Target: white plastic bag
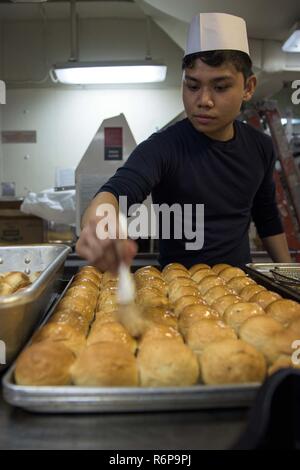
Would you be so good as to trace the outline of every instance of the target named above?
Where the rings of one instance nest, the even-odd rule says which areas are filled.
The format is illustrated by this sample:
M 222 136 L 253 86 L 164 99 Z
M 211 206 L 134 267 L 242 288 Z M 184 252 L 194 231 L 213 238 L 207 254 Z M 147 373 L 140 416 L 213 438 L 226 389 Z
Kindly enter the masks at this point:
M 56 192 L 53 188 L 37 193 L 30 192 L 25 198 L 21 206 L 21 211 L 27 214 L 31 214 L 37 216 L 46 220 L 61 224 L 75 225 L 76 221 L 75 200 L 75 190 L 58 191 Z

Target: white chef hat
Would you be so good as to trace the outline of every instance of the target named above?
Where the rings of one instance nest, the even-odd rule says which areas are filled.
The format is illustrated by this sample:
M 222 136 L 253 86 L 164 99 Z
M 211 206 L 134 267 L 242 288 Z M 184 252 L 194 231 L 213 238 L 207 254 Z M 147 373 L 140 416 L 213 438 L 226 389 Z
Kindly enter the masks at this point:
M 228 14 L 222 13 L 200 13 L 193 17 L 189 29 L 185 56 L 201 52 L 219 50 L 235 50 L 244 52 L 249 55 L 249 48 L 248 44 L 246 24 L 243 18 Z

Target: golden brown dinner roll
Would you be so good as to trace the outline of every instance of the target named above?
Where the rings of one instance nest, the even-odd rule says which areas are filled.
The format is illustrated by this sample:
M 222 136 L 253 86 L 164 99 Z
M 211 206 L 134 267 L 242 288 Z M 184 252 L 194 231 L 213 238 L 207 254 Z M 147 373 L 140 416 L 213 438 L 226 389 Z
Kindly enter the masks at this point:
M 243 341 L 236 339 L 225 339 L 210 344 L 205 349 L 200 359 L 202 378 L 205 384 L 211 385 L 220 384 L 228 384 L 258 382 L 260 383 L 264 380 L 266 373 L 266 363 L 263 355 L 253 347 Z
M 198 297 L 200 296 L 199 290 L 198 290 L 197 286 L 183 286 L 174 291 L 172 296 L 173 297 L 169 299 L 174 303 L 179 299 L 183 298 L 185 296 L 190 296 L 190 295 Z
M 148 279 L 157 279 L 163 281 L 165 281 L 164 280 L 160 272 L 156 270 L 152 272 L 151 270 L 144 270 L 142 267 L 141 269 L 137 271 L 133 274 L 133 278 L 135 282 L 140 283 L 147 282 Z
M 84 273 L 91 274 L 95 275 L 101 282 L 103 275 L 97 268 L 93 266 L 85 265 L 79 269 L 78 274 L 80 274 L 80 275 Z
M 225 286 L 221 285 L 217 286 L 215 286 L 208 290 L 204 296 L 203 294 L 203 298 L 207 304 L 211 305 L 218 299 L 226 295 L 232 294 L 232 291 Z
M 161 277 L 161 273 L 159 269 L 153 266 L 144 266 L 146 267 L 139 268 L 139 269 L 135 271 L 134 275 L 135 277 L 144 276 L 156 277 L 155 276 Z
M 174 301 L 174 298 L 176 298 L 178 291 L 183 287 L 197 287 L 197 284 L 190 278 L 184 278 L 180 277 L 168 283 L 168 294 L 171 301 Z
M 206 264 L 200 263 L 199 264 L 193 265 L 189 270 L 190 275 L 193 276 L 193 274 L 194 274 L 201 269 L 210 269 L 210 266 Z
M 115 386 L 124 387 L 138 386 L 138 373 L 135 356 L 123 345 L 119 343 L 102 342 L 93 344 L 84 349 L 71 368 L 71 372 L 73 383 L 78 386 L 113 387 Z
M 74 280 L 76 279 L 77 280 L 89 279 L 89 280 L 94 282 L 98 287 L 100 286 L 102 282 L 102 278 L 95 272 L 91 270 L 82 270 L 76 274 Z
M 198 284 L 198 288 L 202 296 L 204 296 L 208 291 L 210 289 L 213 287 L 221 285 L 224 285 L 224 283 L 223 279 L 222 279 L 216 275 L 212 275 L 208 276 L 203 279 Z
M 37 343 L 43 341 L 48 340 L 62 344 L 72 351 L 76 356 L 82 351 L 86 344 L 86 338 L 83 332 L 67 324 L 50 322 L 41 328 L 34 334 L 32 339 L 32 343 Z
M 255 303 L 245 302 L 238 302 L 240 303 L 235 303 L 231 305 L 226 309 L 224 314 L 222 318 L 225 323 L 234 329 L 237 334 L 239 333 L 239 330 L 244 321 L 253 316 L 258 315 L 264 315 L 265 313 L 263 309 L 259 305 Z
M 204 303 L 200 297 L 201 296 L 193 295 L 187 295 L 178 299 L 173 305 L 173 309 L 174 315 L 178 318 L 181 313 L 184 309 L 185 308 L 190 305 L 200 305 L 198 304 L 204 305 Z
M 289 323 L 286 327 L 286 329 L 292 331 L 296 336 L 296 337 L 300 339 L 300 319 L 299 317 Z
M 255 294 L 250 298 L 250 302 L 255 302 L 259 304 L 263 309 L 266 309 L 268 305 L 275 301 L 276 300 L 280 299 L 282 297 L 280 295 L 274 292 L 266 290 L 264 290 Z
M 104 310 L 108 311 L 111 310 L 115 310 L 117 307 L 117 298 L 116 294 L 112 294 L 114 295 L 109 295 L 105 298 L 98 301 L 96 309 L 105 311 Z
M 65 294 L 64 298 L 70 297 L 75 298 L 79 298 L 86 301 L 86 302 L 90 304 L 92 308 L 95 308 L 97 302 L 98 296 L 98 292 L 93 291 L 86 287 L 82 285 L 78 286 L 70 287 Z
M 108 271 L 107 271 L 103 274 L 102 278 L 102 282 L 101 283 L 104 288 L 106 284 L 111 281 L 118 281 L 118 276 L 115 275 Z
M 162 324 L 155 324 L 146 330 L 146 331 L 142 336 L 138 346 L 139 350 L 143 346 L 145 342 L 149 341 L 158 340 L 171 339 L 179 341 L 183 344 L 183 339 L 181 335 L 177 330 L 172 327 Z
M 281 369 L 286 368 L 294 368 L 298 369 L 300 368 L 300 364 L 296 364 L 292 362 L 291 355 L 282 355 L 277 358 L 275 362 L 274 361 L 268 369 L 268 375 L 271 375 Z
M 221 264 L 217 264 L 212 267 L 212 271 L 213 270 L 215 274 L 219 275 L 221 271 L 222 271 L 227 268 L 231 268 L 232 266 L 228 264 L 224 263 L 219 263 Z
M 249 286 L 247 285 L 252 285 L 256 284 L 254 280 L 253 281 L 250 277 L 243 275 L 245 276 L 238 276 L 233 278 L 229 281 L 226 283 L 227 287 L 231 289 L 238 295 L 240 294 L 244 287 Z
M 246 276 L 245 272 L 242 269 L 234 267 L 228 267 L 220 271 L 220 273 L 218 275 L 226 282 L 230 281 L 232 278 L 240 276 Z
M 168 272 L 176 270 L 181 270 L 187 272 L 188 272 L 187 268 L 183 265 L 180 263 L 170 263 L 164 267 L 162 271 L 162 275 L 165 276 Z
M 228 306 L 241 301 L 241 298 L 233 294 L 228 294 L 217 299 L 211 306 L 211 308 L 217 312 L 221 317 L 225 314 L 224 313 Z
M 199 355 L 203 352 L 204 348 L 209 344 L 214 341 L 227 338 L 233 339 L 237 337 L 233 329 L 228 326 L 223 322 L 219 320 L 215 320 L 210 318 L 206 318 L 201 320 L 195 321 L 187 331 L 185 335 L 185 340 L 187 344 L 193 351 Z
M 177 269 L 173 269 L 175 270 L 170 270 L 163 275 L 164 279 L 167 283 L 170 283 L 171 281 L 180 277 L 183 277 L 190 278 L 190 275 L 188 271 L 187 270 Z
M 177 319 L 173 314 L 172 311 L 164 307 L 161 306 L 157 307 L 143 307 L 143 315 L 147 320 L 150 328 L 156 324 L 160 325 L 164 325 L 176 329 L 178 328 Z
M 68 385 L 71 383 L 70 368 L 75 358 L 74 354 L 65 346 L 56 342 L 50 341 L 43 341 L 33 344 L 28 347 L 21 353 L 16 362 L 15 375 L 15 380 L 18 385 L 39 386 L 45 386 Z
M 196 357 L 193 353 L 184 343 L 170 339 L 145 341 L 139 351 L 137 359 L 141 383 L 142 386 L 149 387 L 187 386 L 195 384 L 198 380 L 199 370 L 198 362 Z
M 279 299 L 269 304 L 266 308 L 266 313 L 273 318 L 278 321 L 284 324 L 288 324 L 294 320 L 300 317 L 300 304 L 292 300 L 284 299 Z
M 188 330 L 194 323 L 198 321 L 206 318 L 218 320 L 219 316 L 216 312 L 209 307 L 204 305 L 198 304 L 193 304 L 195 305 L 190 305 L 184 308 L 179 317 L 178 326 L 179 324 L 179 330 L 184 337 L 186 336 Z
M 249 284 L 251 285 L 246 285 L 241 291 L 239 295 L 240 295 L 244 302 L 245 301 L 250 301 L 250 300 L 254 295 L 263 290 L 267 290 L 262 286 L 257 284 Z
M 205 278 L 208 276 L 214 275 L 213 271 L 212 270 L 207 268 L 208 269 L 202 269 L 197 271 L 193 274 L 191 278 L 198 284 L 200 282 Z
M 76 287 L 78 286 L 82 286 L 86 288 L 91 290 L 94 293 L 98 294 L 99 292 L 99 286 L 96 285 L 92 280 L 84 278 L 83 279 L 77 278 L 72 281 L 70 288 Z
M 155 277 L 147 277 L 147 278 L 140 279 L 142 278 L 136 280 L 136 285 L 137 289 L 143 288 L 144 287 L 148 287 L 152 288 L 153 287 L 159 290 L 162 295 L 167 296 L 168 294 L 168 286 L 166 282 L 161 278 Z
M 136 350 L 136 342 L 124 327 L 118 322 L 103 323 L 101 320 L 99 324 L 96 320 L 92 325 L 87 341 L 88 346 L 95 343 L 102 342 L 120 343 L 127 349 L 134 354 Z
M 114 311 L 97 311 L 95 315 L 95 322 L 99 323 L 97 324 L 104 323 L 102 324 L 107 323 L 114 322 L 118 321 L 116 310 Z
M 294 350 L 292 346 L 295 341 L 300 339 L 293 330 L 287 328 L 274 334 L 272 337 L 268 338 L 264 347 L 264 353 L 267 358 L 268 362 L 271 363 L 275 361 L 282 355 L 288 355 L 292 356 Z
M 9 284 L 8 284 L 1 280 L 0 285 L 0 296 L 4 296 L 13 294 L 15 291 L 14 287 Z
M 89 302 L 88 299 L 84 298 L 79 298 L 65 297 L 59 302 L 58 307 L 59 310 L 65 309 L 75 311 L 81 314 L 88 319 L 86 320 L 90 322 L 91 322 L 94 316 L 94 305 Z
M 272 318 L 265 315 L 258 315 L 249 318 L 242 324 L 240 328 L 239 333 L 240 338 L 250 344 L 258 350 L 264 353 L 268 339 L 273 337 L 278 332 L 283 331 L 283 326 L 277 321 Z
M 20 289 L 29 286 L 31 283 L 29 278 L 25 273 L 19 272 L 9 272 L 4 276 L 3 281 L 4 283 L 8 284 L 13 288 L 13 292 L 15 292 Z
M 115 286 L 110 286 L 112 287 L 107 287 L 101 290 L 99 295 L 98 304 L 108 299 L 115 299 L 115 302 L 117 298 L 117 294 L 118 288 Z
M 68 325 L 81 332 L 86 336 L 89 329 L 90 323 L 87 318 L 80 313 L 71 309 L 58 309 L 50 318 L 49 322 L 53 323 L 64 324 Z
M 143 287 L 137 291 L 136 298 L 136 302 L 138 305 L 145 306 L 167 306 L 169 302 L 167 297 L 163 295 L 162 295 L 160 291 L 154 287 Z

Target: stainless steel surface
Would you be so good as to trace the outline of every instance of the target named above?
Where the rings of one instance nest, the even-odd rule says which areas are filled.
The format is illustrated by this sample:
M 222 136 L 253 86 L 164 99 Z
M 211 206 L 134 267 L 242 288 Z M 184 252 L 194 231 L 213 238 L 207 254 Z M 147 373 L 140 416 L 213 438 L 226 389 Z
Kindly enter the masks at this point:
M 3 261 L 0 267 L 0 272 L 15 271 L 25 271 L 30 269 L 30 272 L 42 271 L 39 277 L 26 289 L 9 296 L 0 296 L 0 340 L 4 342 L 6 351 L 6 364 L 0 366 L 0 371 L 9 365 L 19 351 L 24 345 L 29 338 L 38 321 L 45 312 L 51 298 L 53 291 L 55 282 L 63 268 L 64 262 L 70 250 L 67 246 L 48 245 L 35 245 L 0 247 L 0 256 Z
M 148 388 L 104 388 L 90 387 L 86 388 L 73 386 L 63 387 L 32 387 L 15 385 L 13 378 L 14 366 L 5 375 L 3 381 L 3 395 L 6 401 L 12 405 L 20 407 L 32 412 L 62 413 L 129 412 L 205 409 L 249 407 L 253 403 L 260 384 L 251 384 L 216 386 L 196 385 L 192 387 Z
M 264 286 L 271 290 L 275 290 L 284 297 L 292 299 L 300 302 L 300 290 L 298 286 L 293 285 L 289 285 L 281 280 L 279 280 L 279 276 L 274 276 L 274 272 L 284 271 L 287 272 L 299 272 L 300 268 L 300 263 L 250 263 L 246 265 L 246 270 L 248 274 L 252 277 L 258 282 L 264 284 Z

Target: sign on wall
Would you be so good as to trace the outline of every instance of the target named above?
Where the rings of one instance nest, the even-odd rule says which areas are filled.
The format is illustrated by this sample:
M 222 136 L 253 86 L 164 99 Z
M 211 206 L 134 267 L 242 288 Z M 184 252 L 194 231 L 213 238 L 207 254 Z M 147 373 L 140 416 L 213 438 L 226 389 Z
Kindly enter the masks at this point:
M 1 132 L 2 142 L 4 144 L 26 143 L 36 143 L 37 141 L 37 135 L 36 131 L 3 131 Z
M 104 155 L 104 159 L 110 161 L 115 161 L 123 159 L 123 127 L 110 127 L 104 129 L 104 144 L 105 150 Z

